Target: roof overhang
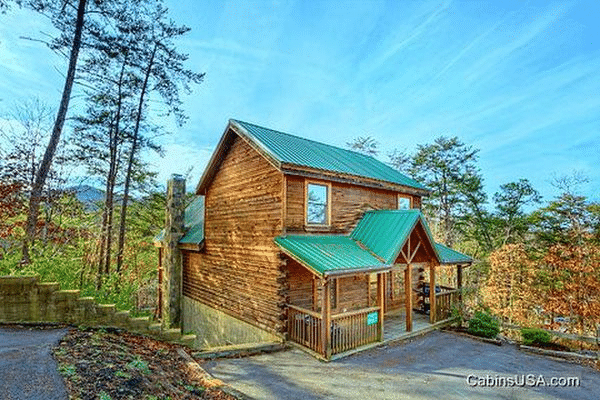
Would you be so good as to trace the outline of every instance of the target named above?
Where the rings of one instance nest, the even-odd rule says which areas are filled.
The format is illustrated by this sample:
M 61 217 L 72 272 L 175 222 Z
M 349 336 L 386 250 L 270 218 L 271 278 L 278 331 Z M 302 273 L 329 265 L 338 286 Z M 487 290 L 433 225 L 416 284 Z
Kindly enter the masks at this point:
M 314 169 L 293 164 L 287 164 L 285 163 L 281 165 L 281 171 L 288 175 L 297 176 L 314 179 L 325 179 L 330 181 L 366 187 L 370 188 L 390 190 L 410 194 L 421 196 L 429 196 L 431 191 L 396 184 L 389 182 L 383 181 L 352 175 L 323 170 Z
M 199 243 L 179 243 L 178 245 L 179 249 L 183 250 L 187 250 L 197 252 L 199 252 L 203 250 L 205 241 L 203 240 Z
M 368 267 L 364 268 L 332 271 L 326 271 L 322 276 L 329 277 L 335 277 L 335 278 L 347 276 L 352 276 L 368 274 L 374 273 L 378 273 L 391 271 L 392 267 L 391 265 L 384 264 L 384 265 Z

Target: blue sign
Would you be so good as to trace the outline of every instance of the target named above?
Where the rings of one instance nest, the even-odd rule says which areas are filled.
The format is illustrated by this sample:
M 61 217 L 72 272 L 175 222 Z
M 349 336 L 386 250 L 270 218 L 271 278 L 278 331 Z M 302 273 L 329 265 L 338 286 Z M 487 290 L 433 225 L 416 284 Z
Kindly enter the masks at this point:
M 378 312 L 376 311 L 368 314 L 367 315 L 367 326 L 377 324 L 378 320 Z

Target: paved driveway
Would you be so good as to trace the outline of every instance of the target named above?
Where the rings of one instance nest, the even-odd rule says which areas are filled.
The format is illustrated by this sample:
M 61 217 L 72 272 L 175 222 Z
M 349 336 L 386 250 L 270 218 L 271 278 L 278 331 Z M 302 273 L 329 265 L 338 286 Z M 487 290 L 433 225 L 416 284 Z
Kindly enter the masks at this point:
M 68 398 L 62 377 L 57 371 L 57 365 L 51 355 L 51 347 L 57 344 L 65 333 L 67 329 L 52 329 L 34 330 L 19 328 L 0 328 L 0 400 L 64 400 Z
M 590 368 L 544 357 L 527 354 L 510 345 L 497 346 L 445 332 L 434 332 L 408 342 L 376 349 L 330 363 L 323 363 L 297 350 L 288 351 L 240 359 L 228 359 L 209 362 L 203 366 L 209 373 L 248 395 L 257 399 L 434 399 L 583 399 L 596 400 L 600 398 L 600 373 Z M 551 378 L 578 377 L 580 387 L 565 387 L 533 386 L 526 380 L 524 386 L 498 387 L 502 380 L 517 375 L 517 384 L 522 382 L 521 374 L 531 374 L 537 384 L 540 374 L 549 384 Z M 471 386 L 482 378 L 484 386 Z

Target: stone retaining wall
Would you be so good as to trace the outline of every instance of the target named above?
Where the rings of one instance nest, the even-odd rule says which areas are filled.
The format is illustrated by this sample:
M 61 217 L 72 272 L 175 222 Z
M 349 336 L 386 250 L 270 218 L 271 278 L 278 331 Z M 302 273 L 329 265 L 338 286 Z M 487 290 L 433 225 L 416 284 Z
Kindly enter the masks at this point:
M 80 290 L 60 290 L 59 283 L 43 283 L 35 276 L 22 277 L 0 276 L 0 322 L 54 322 L 85 325 L 90 326 L 110 326 L 148 334 L 166 340 L 180 343 L 192 346 L 196 339 L 195 335 L 182 335 L 181 329 L 173 329 L 163 330 L 160 323 L 155 323 L 148 317 L 131 317 L 129 311 L 117 311 L 114 304 L 98 304 L 93 297 L 80 297 Z

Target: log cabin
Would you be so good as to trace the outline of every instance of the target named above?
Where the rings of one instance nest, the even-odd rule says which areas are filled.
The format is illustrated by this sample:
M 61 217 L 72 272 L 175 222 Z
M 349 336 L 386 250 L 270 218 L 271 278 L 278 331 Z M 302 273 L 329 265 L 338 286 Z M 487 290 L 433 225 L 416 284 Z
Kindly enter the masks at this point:
M 185 181 L 176 175 L 168 183 L 166 227 L 156 239 L 159 250 L 159 312 L 163 325 L 197 333 L 199 348 L 275 340 L 291 341 L 326 359 L 384 339 L 388 333 L 411 332 L 418 315 L 420 328 L 448 319 L 452 308 L 460 299 L 462 267 L 472 264 L 472 258 L 435 242 L 421 210 L 421 199 L 430 193 L 423 185 L 372 157 L 237 120 L 230 120 L 196 188 L 193 200 L 184 208 Z M 440 269 L 449 266 L 455 271 L 454 287 L 441 285 L 437 280 Z

